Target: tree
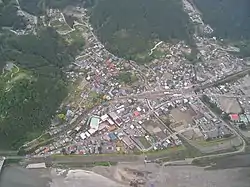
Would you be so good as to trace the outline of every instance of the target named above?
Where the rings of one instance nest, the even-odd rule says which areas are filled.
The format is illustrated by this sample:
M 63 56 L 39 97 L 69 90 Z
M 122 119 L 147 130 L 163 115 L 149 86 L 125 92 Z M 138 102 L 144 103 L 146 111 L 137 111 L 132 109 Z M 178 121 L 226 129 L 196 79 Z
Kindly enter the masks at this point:
M 134 73 L 128 72 L 123 72 L 121 73 L 116 77 L 118 81 L 119 81 L 126 84 L 131 84 L 138 80 L 138 79 Z

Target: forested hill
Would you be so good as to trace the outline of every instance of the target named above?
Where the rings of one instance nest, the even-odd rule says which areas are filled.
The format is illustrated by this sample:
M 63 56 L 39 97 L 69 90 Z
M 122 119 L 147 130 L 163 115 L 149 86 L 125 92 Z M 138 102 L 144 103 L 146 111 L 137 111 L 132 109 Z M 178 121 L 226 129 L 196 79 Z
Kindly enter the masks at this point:
M 14 28 L 14 25 L 21 23 L 20 20 L 24 21 L 22 16 L 17 16 L 17 5 L 15 1 L 9 0 L 5 0 L 1 3 L 0 12 L 0 72 L 1 70 L 0 79 L 0 149 L 16 149 L 22 145 L 25 141 L 35 138 L 50 125 L 50 121 L 63 100 L 67 95 L 67 81 L 62 69 L 72 61 L 77 53 L 78 49 L 74 43 L 69 43 L 60 36 L 53 28 L 49 27 L 40 26 L 36 28 L 36 34 L 17 35 L 5 28 L 7 27 Z
M 148 56 L 147 54 L 152 46 L 154 41 L 161 40 L 165 41 L 182 40 L 186 41 L 188 44 L 192 42 L 192 37 L 190 36 L 193 32 L 193 28 L 188 16 L 183 9 L 181 0 L 98 0 L 91 13 L 91 23 L 97 35 L 109 50 L 115 54 L 127 58 L 131 58 L 140 61 L 144 61 L 143 55 Z
M 0 54 L 0 63 L 2 67 L 6 64 L 16 64 L 11 70 L 4 70 L 4 73 L 0 77 L 0 146 L 3 145 L 13 149 L 17 148 L 26 141 L 36 137 L 49 125 L 52 116 L 60 105 L 62 101 L 67 95 L 67 82 L 61 69 L 70 62 L 71 54 L 72 54 L 67 45 L 53 29 L 49 28 L 44 28 L 36 35 L 17 36 L 13 34 L 7 34 L 1 35 L 0 40 L 1 45 Z
M 228 38 L 237 40 L 244 39 L 250 39 L 250 0 L 193 0 L 199 10 L 202 12 L 204 21 L 212 26 L 215 30 L 215 35 L 222 38 Z
M 5 1 L 0 1 L 0 28 L 5 27 L 22 28 L 26 27 L 25 26 L 25 22 L 23 18 L 23 17 L 17 15 L 17 11 L 18 9 L 15 1 L 11 0 L 3 0 Z
M 250 56 L 250 0 L 189 0 L 194 2 L 197 8 L 201 11 L 204 21 L 210 25 L 215 30 L 214 35 L 220 38 L 226 39 L 238 44 L 237 45 L 241 48 L 241 56 Z

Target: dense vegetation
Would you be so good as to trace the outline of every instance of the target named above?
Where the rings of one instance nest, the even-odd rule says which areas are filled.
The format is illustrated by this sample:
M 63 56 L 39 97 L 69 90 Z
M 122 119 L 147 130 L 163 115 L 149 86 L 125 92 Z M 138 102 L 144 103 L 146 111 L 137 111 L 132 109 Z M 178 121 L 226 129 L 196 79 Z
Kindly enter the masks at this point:
M 32 34 L 24 35 L 17 35 L 9 31 L 6 27 L 14 29 L 26 28 L 26 19 L 18 14 L 18 6 L 16 0 L 3 0 L 0 4 L 0 95 L 0 149 L 4 148 L 9 149 L 15 149 L 21 146 L 25 141 L 30 140 L 36 137 L 49 126 L 51 118 L 55 113 L 62 101 L 67 95 L 67 81 L 63 69 L 73 60 L 79 49 L 83 47 L 83 42 L 77 41 L 72 41 L 69 43 L 65 40 L 51 27 L 46 28 L 42 26 L 36 27 L 36 35 Z M 41 14 L 46 4 L 44 4 L 45 0 L 37 1 L 38 0 L 21 0 L 19 1 L 31 14 L 32 12 Z M 50 6 L 66 6 L 66 2 L 71 2 L 68 0 L 46 0 L 46 3 Z M 82 2 L 77 0 L 73 2 Z
M 0 38 L 0 64 L 2 68 L 8 62 L 12 62 L 19 68 L 15 68 L 10 72 L 5 70 L 5 73 L 1 76 L 0 89 L 0 146 L 4 144 L 10 148 L 18 148 L 23 142 L 35 137 L 50 124 L 51 117 L 52 117 L 64 98 L 67 94 L 67 84 L 62 69 L 65 65 L 67 65 L 75 54 L 75 49 L 70 46 L 51 28 L 45 28 L 40 30 L 39 30 L 37 35 L 31 35 L 17 36 L 11 33 L 2 34 Z
M 25 24 L 23 17 L 17 15 L 17 11 L 16 2 L 12 0 L 5 0 L 0 3 L 0 27 L 7 27 L 20 28 L 24 28 Z
M 218 107 L 217 104 L 216 104 L 210 100 L 210 98 L 206 95 L 202 95 L 201 99 L 214 113 L 218 115 L 224 120 L 226 121 L 230 119 L 228 114 L 222 111 L 221 108 Z
M 107 0 L 99 0 L 92 10 L 91 18 L 91 22 L 97 34 L 106 47 L 115 54 L 129 59 L 144 60 L 153 44 L 152 42 L 156 40 L 170 41 L 171 40 L 184 40 L 189 44 L 193 42 L 189 34 L 193 32 L 193 28 L 189 21 L 188 15 L 182 10 L 181 0 Z
M 134 73 L 130 72 L 121 72 L 116 78 L 120 83 L 131 84 L 138 80 L 138 79 Z
M 237 46 L 241 48 L 241 56 L 250 56 L 250 1 L 248 0 L 192 0 L 196 5 L 198 9 L 202 12 L 204 21 L 212 26 L 215 31 L 214 34 L 219 38 L 223 38 L 237 43 Z M 242 41 L 244 42 L 237 42 Z

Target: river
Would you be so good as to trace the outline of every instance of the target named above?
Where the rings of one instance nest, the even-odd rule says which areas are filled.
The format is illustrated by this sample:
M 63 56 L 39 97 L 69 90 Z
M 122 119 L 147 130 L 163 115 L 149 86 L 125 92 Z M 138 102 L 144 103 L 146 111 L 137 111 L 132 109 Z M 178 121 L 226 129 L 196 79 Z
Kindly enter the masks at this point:
M 15 166 L 6 166 L 1 173 L 0 182 L 0 187 L 48 187 L 49 185 L 50 177 L 49 179 L 49 174 L 48 170 L 32 170 L 32 173 L 31 171 L 21 167 Z
M 249 187 L 250 181 L 250 153 L 245 155 L 238 155 L 216 160 L 216 165 L 209 169 L 205 169 L 201 167 L 191 166 L 168 166 L 161 169 L 156 165 L 151 168 L 151 166 L 142 166 L 152 174 L 154 179 L 158 178 L 159 182 L 155 180 L 155 187 L 166 187 L 166 182 L 173 187 L 177 186 L 190 187 L 206 187 L 210 186 L 217 187 Z M 66 170 L 52 169 L 34 170 L 30 170 L 16 166 L 6 166 L 1 174 L 0 183 L 0 187 L 73 187 L 94 187 L 98 186 L 107 187 L 124 187 L 124 185 L 119 184 L 107 178 L 90 171 L 80 170 Z M 106 173 L 108 172 L 107 168 L 102 168 Z M 161 173 L 158 173 L 160 169 Z M 129 165 L 134 165 L 133 163 Z
M 95 187 L 99 186 L 106 187 L 122 187 L 124 186 L 119 184 L 107 178 L 97 174 L 90 171 L 80 170 L 70 170 L 48 169 L 34 169 L 30 170 L 17 166 L 8 166 L 4 168 L 1 174 L 0 183 L 0 187 L 73 187 L 71 186 L 78 187 Z

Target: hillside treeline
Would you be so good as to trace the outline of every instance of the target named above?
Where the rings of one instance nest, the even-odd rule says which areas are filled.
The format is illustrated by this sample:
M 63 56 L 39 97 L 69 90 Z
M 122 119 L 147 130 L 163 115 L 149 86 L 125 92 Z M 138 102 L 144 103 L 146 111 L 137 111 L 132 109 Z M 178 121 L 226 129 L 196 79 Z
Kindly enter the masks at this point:
M 13 72 L 6 71 L 1 75 L 0 86 L 0 146 L 14 149 L 17 148 L 26 141 L 36 137 L 49 126 L 52 117 L 60 105 L 62 101 L 67 95 L 67 80 L 62 69 L 72 61 L 77 50 L 74 46 L 70 46 L 52 28 L 43 28 L 38 31 L 37 35 L 23 35 L 18 36 L 12 33 L 3 31 L 0 37 L 0 58 L 1 72 L 7 63 L 15 64 L 18 68 L 14 68 Z
M 97 35 L 110 51 L 119 56 L 120 56 L 139 60 L 140 54 L 147 54 L 152 46 L 152 42 L 156 40 L 170 41 L 181 40 L 185 40 L 188 44 L 192 43 L 192 37 L 190 36 L 193 32 L 193 28 L 188 16 L 183 10 L 182 5 L 180 0 L 99 0 L 91 11 L 91 22 Z
M 200 11 L 202 12 L 202 16 L 205 22 L 211 25 L 214 30 L 214 34 L 216 37 L 225 39 L 234 43 L 242 50 L 239 55 L 243 57 L 250 56 L 250 0 L 192 0 Z

